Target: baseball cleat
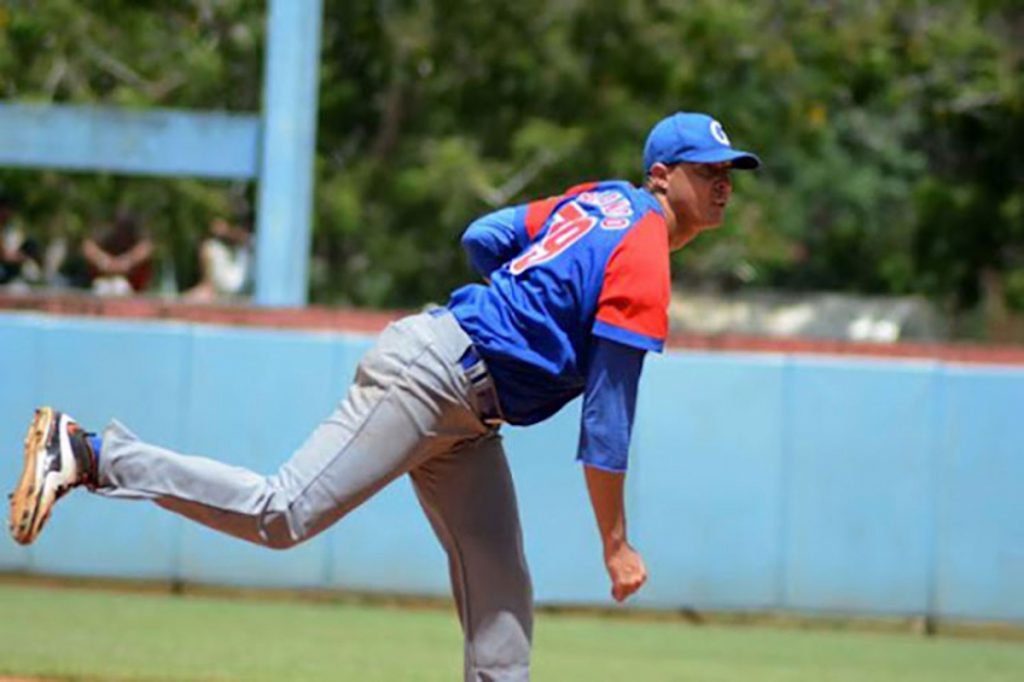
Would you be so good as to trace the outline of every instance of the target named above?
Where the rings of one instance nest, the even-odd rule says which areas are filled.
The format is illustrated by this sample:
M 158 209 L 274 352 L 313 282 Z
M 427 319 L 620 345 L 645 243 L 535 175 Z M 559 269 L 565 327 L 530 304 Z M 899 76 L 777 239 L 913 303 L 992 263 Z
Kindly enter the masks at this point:
M 50 516 L 54 503 L 71 489 L 84 484 L 94 484 L 96 479 L 95 459 L 86 439 L 86 434 L 72 417 L 48 407 L 37 409 L 25 438 L 24 447 L 24 465 L 21 477 L 15 491 L 10 496 L 10 532 L 16 542 L 27 546 L 36 539 Z

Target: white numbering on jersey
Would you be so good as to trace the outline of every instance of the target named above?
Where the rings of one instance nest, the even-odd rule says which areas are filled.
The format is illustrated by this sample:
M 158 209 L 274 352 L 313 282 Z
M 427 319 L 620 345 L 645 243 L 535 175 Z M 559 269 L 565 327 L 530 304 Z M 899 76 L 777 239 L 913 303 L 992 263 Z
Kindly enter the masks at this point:
M 551 260 L 581 238 L 597 224 L 597 218 L 587 213 L 574 201 L 561 208 L 554 217 L 545 237 L 533 245 L 524 253 L 509 264 L 510 272 L 514 275 L 518 275 L 531 267 Z

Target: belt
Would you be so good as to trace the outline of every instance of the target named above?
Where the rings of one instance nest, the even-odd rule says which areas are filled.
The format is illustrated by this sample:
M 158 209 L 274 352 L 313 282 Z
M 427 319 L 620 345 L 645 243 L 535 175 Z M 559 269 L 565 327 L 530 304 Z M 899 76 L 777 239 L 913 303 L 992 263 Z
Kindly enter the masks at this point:
M 499 426 L 505 421 L 502 415 L 495 387 L 485 364 L 473 345 L 469 345 L 458 362 L 470 381 L 471 388 L 481 420 L 488 426 Z
M 495 386 L 484 361 L 480 356 L 474 345 L 470 343 L 458 361 L 470 383 L 471 397 L 481 420 L 488 426 L 495 427 L 505 423 L 501 410 Z M 442 307 L 436 307 L 426 311 L 433 317 L 440 317 L 450 313 L 449 309 Z

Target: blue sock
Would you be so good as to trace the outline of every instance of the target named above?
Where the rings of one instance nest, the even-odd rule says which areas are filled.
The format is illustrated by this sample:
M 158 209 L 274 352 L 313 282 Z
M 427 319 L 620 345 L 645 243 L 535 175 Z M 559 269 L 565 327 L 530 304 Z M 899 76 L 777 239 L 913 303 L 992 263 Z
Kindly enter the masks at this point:
M 89 434 L 86 436 L 94 457 L 94 463 L 98 471 L 101 450 L 102 446 L 102 439 L 100 435 L 96 434 Z

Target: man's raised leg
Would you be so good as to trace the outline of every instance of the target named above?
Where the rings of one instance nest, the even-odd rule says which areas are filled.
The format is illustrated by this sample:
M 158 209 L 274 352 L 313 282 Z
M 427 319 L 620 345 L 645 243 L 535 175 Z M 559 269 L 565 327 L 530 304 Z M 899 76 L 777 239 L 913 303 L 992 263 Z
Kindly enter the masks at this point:
M 418 315 L 389 326 L 360 364 L 346 398 L 274 475 L 265 476 L 211 459 L 183 455 L 143 442 L 115 421 L 104 433 L 97 474 L 87 485 L 96 492 L 111 497 L 149 499 L 162 506 L 215 529 L 258 544 L 276 548 L 287 548 L 324 530 L 398 476 L 433 456 L 487 433 L 466 401 L 467 381 L 457 361 L 470 342 L 464 333 L 426 315 Z M 26 446 L 26 467 L 11 510 L 29 508 L 40 498 L 38 481 L 51 481 L 55 496 L 64 483 L 45 473 L 49 462 L 73 462 L 75 458 L 50 456 L 60 439 L 47 439 L 40 448 Z M 42 521 L 25 538 L 28 543 L 38 534 Z

